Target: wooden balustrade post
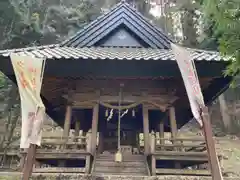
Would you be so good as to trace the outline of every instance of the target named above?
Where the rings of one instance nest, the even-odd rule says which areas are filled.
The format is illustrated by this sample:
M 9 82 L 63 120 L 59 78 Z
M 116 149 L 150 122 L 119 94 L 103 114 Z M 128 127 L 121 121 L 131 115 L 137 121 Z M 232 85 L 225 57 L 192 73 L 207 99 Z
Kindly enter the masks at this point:
M 213 137 L 213 136 L 210 119 L 207 107 L 203 107 L 202 111 L 202 115 L 203 129 L 204 134 L 207 147 L 208 157 L 209 159 L 209 163 L 212 175 L 212 179 L 215 180 L 223 180 L 223 179 L 222 175 L 221 170 L 218 159 L 215 147 L 215 143 Z
M 143 108 L 143 123 L 144 139 L 144 154 L 147 155 L 149 154 L 149 123 L 148 110 L 144 105 Z
M 104 141 L 103 132 L 100 131 L 99 134 L 98 149 L 98 152 L 101 154 L 103 152 L 104 146 L 103 148 L 104 144 Z
M 174 107 L 170 107 L 169 112 L 170 123 L 171 127 L 171 131 L 172 141 L 173 145 L 177 144 L 176 140 L 177 134 L 177 124 L 176 120 L 175 109 Z M 175 166 L 176 168 L 180 168 L 180 164 L 177 162 L 176 161 Z M 178 148 L 174 148 L 175 152 Z
M 75 121 L 75 125 L 74 138 L 74 142 L 78 142 L 82 143 L 82 139 L 78 139 L 80 134 L 80 119 L 77 119 L 79 118 L 75 115 L 74 117 Z M 75 148 L 78 149 L 79 146 L 76 144 Z M 80 147 L 82 147 L 81 145 Z
M 159 127 L 159 134 L 160 140 L 161 150 L 164 150 L 164 147 L 163 146 L 165 142 L 164 139 L 164 120 L 163 118 L 160 122 Z
M 75 125 L 74 138 L 75 138 L 74 141 L 77 142 L 78 141 L 77 137 L 78 139 L 80 132 L 80 120 L 76 119 Z
M 88 153 L 91 153 L 91 144 L 92 132 L 90 128 L 89 132 L 86 133 L 86 149 Z M 89 155 L 86 156 L 85 172 L 87 174 L 91 173 L 90 172 L 91 162 L 91 156 Z M 84 133 L 85 135 L 85 132 Z
M 155 134 L 152 130 L 151 137 L 151 173 L 153 176 L 156 175 L 156 159 L 154 153 L 155 153 L 156 139 Z

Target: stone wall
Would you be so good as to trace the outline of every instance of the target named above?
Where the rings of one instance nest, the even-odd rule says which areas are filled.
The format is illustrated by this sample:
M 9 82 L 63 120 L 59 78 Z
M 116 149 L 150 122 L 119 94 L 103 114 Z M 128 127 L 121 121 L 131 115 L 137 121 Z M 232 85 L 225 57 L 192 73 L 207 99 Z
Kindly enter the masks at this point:
M 33 180 L 211 180 L 211 177 L 196 177 L 172 176 L 160 176 L 144 177 L 138 176 L 140 177 L 126 176 L 97 176 L 99 177 L 89 175 L 89 176 L 82 175 L 76 174 L 67 174 L 69 175 L 63 174 L 58 174 L 56 177 L 56 174 L 52 174 L 44 175 L 40 174 L 36 174 L 30 179 Z M 21 179 L 21 175 L 17 173 L 0 173 L 0 180 L 16 180 Z M 224 178 L 224 180 L 239 180 L 239 176 L 237 179 L 237 177 L 235 178 Z

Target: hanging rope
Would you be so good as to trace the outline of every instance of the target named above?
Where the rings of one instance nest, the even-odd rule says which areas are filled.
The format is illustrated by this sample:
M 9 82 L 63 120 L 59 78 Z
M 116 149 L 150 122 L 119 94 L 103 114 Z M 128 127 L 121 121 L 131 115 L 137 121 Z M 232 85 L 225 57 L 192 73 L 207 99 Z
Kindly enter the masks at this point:
M 118 109 L 119 107 L 118 112 L 118 150 L 120 153 L 120 147 L 121 149 L 120 144 L 121 146 L 120 140 L 122 139 L 120 137 L 121 133 L 120 135 L 120 130 L 121 126 L 120 128 L 121 122 L 121 108 L 122 94 L 122 87 L 120 86 L 119 98 Z

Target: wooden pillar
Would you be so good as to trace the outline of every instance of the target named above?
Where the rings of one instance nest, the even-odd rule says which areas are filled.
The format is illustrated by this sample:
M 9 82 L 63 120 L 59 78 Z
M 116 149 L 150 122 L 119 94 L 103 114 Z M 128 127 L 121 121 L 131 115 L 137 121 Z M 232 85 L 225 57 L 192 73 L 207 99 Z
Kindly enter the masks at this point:
M 65 140 L 66 143 L 68 140 L 70 128 L 71 122 L 72 113 L 72 109 L 71 105 L 68 105 L 66 108 L 65 120 L 64 124 L 63 137 Z
M 92 155 L 94 155 L 96 150 L 97 140 L 98 123 L 99 105 L 100 104 L 96 104 L 93 109 L 92 125 L 91 143 L 91 151 Z
M 165 145 L 164 144 L 165 140 L 164 139 L 164 120 L 163 118 L 160 122 L 159 127 L 159 131 L 160 145 Z M 165 147 L 161 146 L 162 151 L 164 148 Z
M 64 127 L 62 136 L 64 140 L 64 144 L 61 147 L 61 149 L 64 149 L 68 140 L 69 136 L 70 127 L 71 123 L 72 112 L 72 108 L 71 105 L 67 105 L 66 110 L 65 116 Z M 65 166 L 65 162 L 64 160 L 60 160 L 58 165 L 59 167 L 63 167 Z
M 169 111 L 169 115 L 171 128 L 171 134 L 172 142 L 173 144 L 177 144 L 176 140 L 175 140 L 177 136 L 177 124 L 176 120 L 175 109 L 174 107 L 170 107 Z M 175 166 L 176 168 L 180 168 L 180 164 L 177 162 L 176 161 Z M 177 150 L 177 148 L 173 148 L 176 150 Z
M 203 131 L 205 137 L 207 148 L 208 155 L 210 168 L 211 169 L 212 177 L 213 180 L 223 180 L 223 179 L 220 166 L 217 155 L 215 147 L 215 143 L 213 137 L 213 136 L 210 119 L 207 106 L 206 108 L 205 106 L 202 110 Z
M 149 123 L 148 110 L 147 108 L 143 106 L 143 123 L 144 139 L 144 153 L 145 155 L 149 155 L 149 146 L 150 148 L 149 143 Z

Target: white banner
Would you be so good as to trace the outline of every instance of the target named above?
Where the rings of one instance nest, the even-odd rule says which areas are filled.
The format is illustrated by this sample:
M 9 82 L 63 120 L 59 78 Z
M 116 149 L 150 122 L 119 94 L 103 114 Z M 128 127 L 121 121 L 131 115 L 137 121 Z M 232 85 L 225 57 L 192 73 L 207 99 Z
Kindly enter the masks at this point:
M 45 59 L 41 58 L 36 58 L 28 56 L 21 56 L 17 54 L 11 54 L 11 60 L 15 74 L 18 86 L 21 102 L 21 106 L 22 126 L 21 133 L 20 148 L 28 148 L 30 144 L 35 144 L 40 146 L 41 142 L 41 131 L 43 122 L 45 118 L 45 107 L 40 96 L 41 89 L 45 64 Z
M 202 124 L 200 110 L 201 107 L 205 106 L 203 97 L 201 89 L 196 70 L 195 66 L 194 61 L 191 56 L 191 53 L 182 47 L 178 46 L 174 44 L 171 44 L 172 50 L 176 60 L 182 76 L 187 93 L 189 100 L 192 112 L 194 117 L 199 123 L 202 127 Z

